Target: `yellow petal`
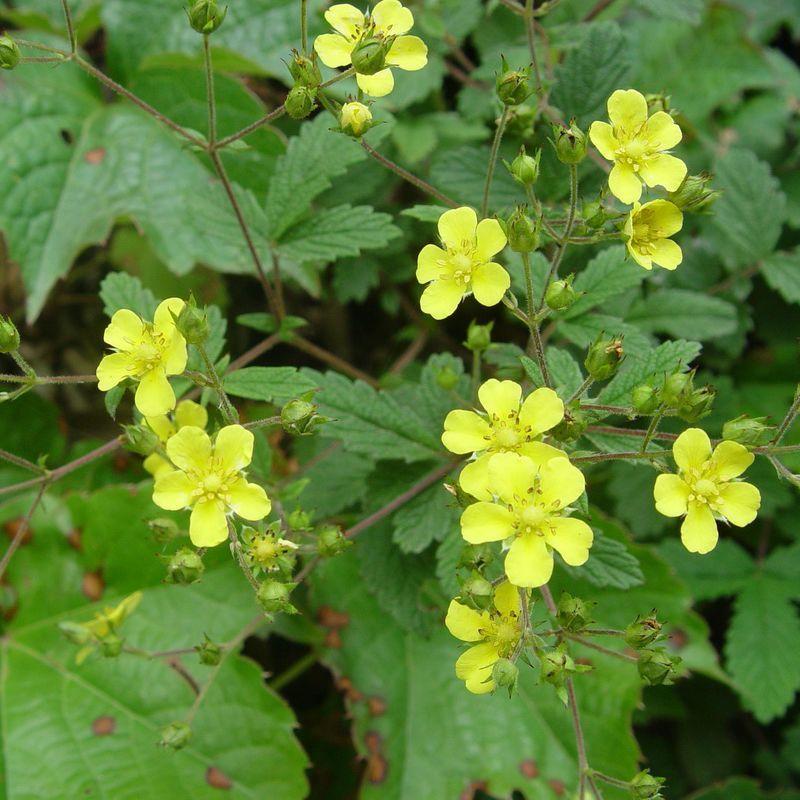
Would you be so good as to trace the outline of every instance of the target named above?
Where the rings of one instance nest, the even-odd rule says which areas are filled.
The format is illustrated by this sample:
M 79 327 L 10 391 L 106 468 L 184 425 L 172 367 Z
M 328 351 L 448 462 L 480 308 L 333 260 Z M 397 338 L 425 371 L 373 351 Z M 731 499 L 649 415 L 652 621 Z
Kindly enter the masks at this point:
M 147 424 L 158 437 L 163 444 L 176 432 L 176 428 L 170 419 L 167 415 L 157 415 L 144 418 Z M 190 401 L 182 401 L 185 402 L 192 402 Z
M 406 33 L 413 27 L 414 21 L 412 12 L 403 6 L 399 0 L 381 0 L 375 6 L 371 13 L 371 19 L 375 24 L 377 30 L 380 34 L 399 36 Z
M 193 426 L 203 428 L 207 427 L 208 419 L 208 414 L 206 408 L 192 400 L 182 400 L 177 404 L 174 416 L 176 425 L 178 429 L 187 426 Z
M 628 164 L 616 163 L 609 174 L 608 182 L 609 188 L 612 194 L 625 204 L 630 204 L 640 199 L 642 192 L 642 184 L 636 174 Z
M 709 437 L 701 428 L 690 428 L 683 431 L 673 445 L 673 457 L 678 467 L 682 471 L 700 467 L 711 457 L 711 443 Z
M 351 63 L 351 56 L 353 45 L 348 39 L 338 34 L 322 34 L 317 36 L 314 42 L 314 48 L 323 64 L 332 68 L 346 66 Z
M 382 97 L 390 94 L 394 87 L 394 79 L 390 68 L 386 68 L 372 75 L 368 75 L 356 74 L 357 83 L 360 89 L 367 94 L 373 97 Z
M 461 515 L 461 532 L 464 539 L 471 544 L 477 544 L 505 539 L 513 532 L 513 514 L 504 507 L 490 502 L 477 502 L 467 507 Z
M 267 516 L 271 509 L 271 504 L 263 487 L 253 483 L 249 483 L 244 479 L 239 479 L 232 484 L 229 490 L 229 503 L 232 510 L 239 516 L 250 521 L 260 520 Z
M 477 259 L 481 261 L 488 261 L 494 256 L 503 250 L 507 243 L 507 238 L 499 222 L 495 219 L 483 219 L 477 224 L 476 231 L 476 247 L 475 254 Z
M 96 374 L 98 381 L 98 387 L 100 391 L 107 391 L 128 377 L 132 375 L 132 362 L 131 357 L 128 353 L 120 352 L 104 356 L 97 367 Z
M 582 472 L 566 458 L 553 458 L 543 465 L 540 472 L 540 490 L 536 503 L 552 510 L 563 509 L 579 498 L 585 489 L 585 479 Z
M 104 341 L 111 346 L 120 350 L 129 350 L 141 338 L 144 328 L 144 323 L 138 315 L 127 309 L 120 309 L 114 313 L 109 324 L 104 331 Z
M 745 447 L 737 442 L 729 441 L 724 441 L 717 445 L 711 457 L 711 462 L 715 475 L 723 481 L 728 481 L 741 475 L 754 461 L 754 455 Z
M 648 158 L 642 163 L 639 174 L 644 182 L 649 186 L 662 186 L 668 191 L 676 191 L 687 175 L 687 166 L 683 161 L 672 155 L 662 153 Z
M 442 442 L 449 451 L 458 454 L 465 454 L 484 450 L 488 446 L 491 429 L 487 421 L 474 412 L 465 410 L 455 410 L 448 413 L 444 423 L 444 432 L 442 436 Z
M 153 493 L 153 502 L 158 506 L 166 510 L 179 510 L 191 506 L 195 484 L 183 471 L 171 469 L 160 474 L 155 481 Z
M 437 246 L 432 244 L 428 244 L 418 253 L 416 277 L 419 283 L 427 283 L 440 277 L 447 274 L 445 267 L 446 261 L 446 252 Z
M 542 442 L 535 441 L 525 443 L 520 446 L 518 452 L 532 461 L 537 468 L 541 468 L 544 464 L 554 458 L 566 458 L 567 456 L 564 451 Z
M 364 26 L 365 19 L 363 13 L 357 8 L 350 4 L 336 4 L 327 9 L 324 16 L 329 25 L 343 35 L 351 37 L 356 34 L 356 29 Z
M 254 436 L 252 432 L 240 425 L 230 425 L 221 429 L 217 434 L 214 445 L 214 456 L 219 463 L 222 471 L 228 472 L 241 470 L 251 462 L 254 444 Z
M 519 384 L 510 380 L 499 381 L 493 378 L 485 382 L 479 387 L 478 394 L 479 401 L 485 410 L 495 419 L 506 420 L 519 411 L 522 390 Z
M 471 286 L 475 299 L 484 306 L 490 307 L 499 304 L 510 285 L 510 277 L 508 273 L 500 264 L 493 262 L 487 262 L 474 268 L 472 272 Z
M 658 111 L 648 119 L 642 134 L 647 140 L 649 145 L 653 150 L 664 151 L 676 146 L 682 140 L 682 131 L 669 114 L 663 111 Z
M 609 98 L 607 104 L 609 118 L 614 126 L 623 131 L 629 136 L 633 135 L 646 121 L 648 112 L 646 99 L 641 93 L 632 89 L 627 90 L 616 90 Z
M 459 248 L 465 245 L 471 247 L 475 245 L 477 228 L 477 216 L 474 210 L 468 207 L 461 207 L 444 212 L 440 217 L 437 225 L 440 238 L 446 248 Z
M 552 575 L 553 567 L 553 557 L 547 546 L 543 537 L 534 533 L 519 535 L 513 542 L 505 560 L 504 568 L 509 581 L 516 586 L 526 588 L 535 588 L 546 584 Z
M 652 263 L 665 269 L 670 270 L 674 270 L 682 261 L 682 251 L 679 245 L 671 239 L 662 239 L 654 243 L 653 251 L 651 257 Z
M 489 486 L 489 475 L 488 468 L 491 454 L 487 453 L 468 463 L 462 470 L 459 477 L 459 485 L 463 490 L 477 499 L 487 501 L 491 500 L 492 496 Z
M 683 223 L 683 215 L 679 208 L 667 200 L 660 199 L 643 204 L 635 212 L 634 225 L 643 223 L 647 225 L 650 233 L 658 237 L 668 237 L 680 231 Z
M 688 496 L 692 493 L 690 488 L 677 474 L 665 473 L 658 476 L 654 485 L 654 496 L 656 511 L 668 517 L 676 517 L 685 515 L 687 511 Z
M 448 631 L 455 637 L 463 641 L 472 642 L 484 639 L 481 629 L 486 629 L 488 621 L 488 614 L 479 612 L 453 599 L 449 605 L 445 621 Z
M 688 551 L 703 554 L 707 553 L 714 549 L 718 540 L 717 524 L 708 506 L 704 504 L 690 503 L 687 515 L 681 527 L 681 536 L 682 542 Z
M 724 485 L 720 488 L 719 509 L 728 522 L 738 527 L 743 527 L 751 523 L 756 518 L 761 502 L 761 496 L 759 491 L 754 485 L 744 482 L 732 482 Z
M 466 682 L 466 688 L 473 693 L 480 694 L 490 692 L 494 687 L 494 682 L 491 677 L 494 664 L 499 658 L 499 654 L 495 645 L 487 642 L 469 648 L 456 661 L 455 669 L 457 677 Z
M 420 299 L 420 307 L 423 312 L 438 320 L 444 319 L 454 313 L 464 295 L 462 286 L 451 280 L 433 280 L 423 292 Z
M 539 388 L 532 392 L 523 402 L 519 416 L 520 425 L 529 428 L 532 434 L 537 435 L 554 427 L 560 423 L 564 416 L 564 403 L 551 388 Z
M 573 517 L 551 517 L 547 523 L 547 541 L 550 546 L 557 550 L 565 562 L 571 566 L 580 566 L 588 560 L 590 548 L 593 542 L 593 531 L 587 523 Z
M 529 497 L 529 491 L 534 484 L 537 471 L 535 465 L 528 459 L 511 451 L 492 455 L 489 464 L 489 488 L 505 503 L 514 505 Z
M 188 356 L 186 343 L 182 335 L 175 329 L 172 334 L 166 339 L 167 345 L 162 355 L 164 369 L 167 375 L 176 375 L 182 373 L 186 367 Z
M 135 404 L 138 410 L 145 416 L 150 416 L 166 414 L 175 407 L 176 397 L 163 368 L 152 369 L 141 377 L 135 396 Z
M 144 469 L 155 478 L 173 470 L 173 468 L 169 461 L 168 461 L 157 453 L 152 453 L 144 459 L 143 464 Z
M 628 252 L 636 262 L 638 264 L 648 270 L 652 270 L 653 263 L 650 254 L 642 252 L 636 245 L 635 241 L 630 238 L 626 244 Z
M 175 330 L 175 322 L 174 318 L 178 316 L 186 303 L 180 298 L 172 297 L 161 302 L 156 309 L 153 320 L 153 330 L 157 333 L 169 337 L 171 337 Z
M 201 427 L 187 426 L 181 429 L 168 440 L 166 447 L 167 454 L 172 462 L 180 469 L 190 472 L 195 471 L 203 472 L 207 470 L 211 462 L 212 446 L 208 435 Z
M 424 42 L 418 36 L 399 36 L 392 45 L 386 57 L 386 63 L 407 71 L 416 71 L 424 68 L 427 63 L 427 57 L 428 49 Z
M 591 124 L 589 131 L 589 136 L 592 143 L 604 158 L 610 161 L 614 161 L 615 152 L 619 144 L 613 132 L 613 128 L 610 124 L 600 121 L 596 121 Z
M 227 519 L 221 502 L 217 500 L 198 502 L 192 510 L 190 518 L 190 538 L 195 547 L 212 547 L 226 540 L 228 535 Z
M 509 616 L 513 614 L 518 616 L 521 612 L 521 606 L 519 588 L 507 581 L 503 581 L 495 590 L 493 601 L 496 609 L 504 616 Z

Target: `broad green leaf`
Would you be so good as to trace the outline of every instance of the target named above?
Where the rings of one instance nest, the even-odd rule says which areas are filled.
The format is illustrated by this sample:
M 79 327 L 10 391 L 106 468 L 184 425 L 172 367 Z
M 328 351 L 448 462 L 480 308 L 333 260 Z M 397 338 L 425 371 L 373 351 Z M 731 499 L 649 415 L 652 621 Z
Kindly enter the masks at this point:
M 436 223 L 444 212 L 447 210 L 446 207 L 438 205 L 425 205 L 417 204 L 409 208 L 403 209 L 400 213 L 404 216 L 408 216 L 426 223 Z
M 105 314 L 110 317 L 117 311 L 121 309 L 129 309 L 145 319 L 151 319 L 157 305 L 157 300 L 151 291 L 143 286 L 140 280 L 136 277 L 123 272 L 112 272 L 107 275 L 100 284 L 100 297 L 103 302 Z
M 659 0 L 635 0 L 636 4 L 655 15 L 687 22 L 692 25 L 698 25 L 702 19 L 706 4 L 705 0 L 673 0 L 669 3 L 664 3 Z
M 317 384 L 310 376 L 294 367 L 246 367 L 225 375 L 223 385 L 226 392 L 235 396 L 255 400 L 281 403 L 315 389 Z
M 380 276 L 381 264 L 377 259 L 363 257 L 355 259 L 339 259 L 334 266 L 332 285 L 338 300 L 343 303 L 352 302 L 363 302 L 372 290 L 378 287 L 380 283 Z
M 675 337 L 684 336 L 703 341 L 723 336 L 735 332 L 737 325 L 736 307 L 720 298 L 680 289 L 664 289 L 652 293 L 645 298 L 634 303 L 627 316 L 627 320 L 636 324 L 646 331 L 664 333 Z
M 621 318 L 599 313 L 589 313 L 573 319 L 563 320 L 559 323 L 558 331 L 573 343 L 582 348 L 587 348 L 599 335 L 610 336 L 622 336 L 624 340 L 624 349 L 629 358 L 635 358 L 639 353 L 647 351 L 652 342 L 651 338 L 643 332 L 639 326 L 623 320 Z
M 408 553 L 419 553 L 426 549 L 432 542 L 443 540 L 452 530 L 457 529 L 460 512 L 454 497 L 442 487 L 442 482 L 438 482 L 423 492 L 392 515 L 393 533 L 393 540 L 402 551 Z
M 790 790 L 766 791 L 755 781 L 749 778 L 732 778 L 724 783 L 692 794 L 689 800 L 800 800 L 800 792 Z
M 550 376 L 556 391 L 563 400 L 568 399 L 579 387 L 584 379 L 580 366 L 565 348 L 548 347 L 545 355 Z M 544 386 L 544 381 L 538 363 L 526 355 L 522 355 L 519 359 L 528 377 L 538 387 Z
M 800 304 L 800 251 L 796 249 L 789 252 L 778 252 L 767 257 L 761 265 L 760 272 L 766 281 L 774 290 L 778 291 L 787 302 Z
M 570 568 L 574 575 L 598 587 L 610 586 L 619 589 L 624 589 L 640 585 L 644 582 L 644 577 L 638 560 L 621 541 L 607 537 L 601 529 L 595 528 L 595 536 L 588 561 L 580 567 Z
M 367 479 L 376 466 L 371 460 L 361 455 L 345 451 L 338 442 L 325 444 L 323 452 L 319 454 L 320 460 L 303 470 L 303 479 L 307 480 L 307 484 L 300 495 L 300 501 L 304 509 L 314 512 L 316 520 L 325 520 L 362 501 L 367 492 Z M 322 455 L 326 450 L 332 450 L 328 455 Z
M 445 151 L 440 155 L 434 155 L 430 172 L 430 181 L 435 187 L 458 203 L 480 207 L 484 189 L 490 149 L 466 145 Z M 490 207 L 496 209 L 507 207 L 522 200 L 524 196 L 520 187 L 502 166 L 495 172 L 490 195 Z M 510 152 L 503 157 L 513 158 L 514 154 Z

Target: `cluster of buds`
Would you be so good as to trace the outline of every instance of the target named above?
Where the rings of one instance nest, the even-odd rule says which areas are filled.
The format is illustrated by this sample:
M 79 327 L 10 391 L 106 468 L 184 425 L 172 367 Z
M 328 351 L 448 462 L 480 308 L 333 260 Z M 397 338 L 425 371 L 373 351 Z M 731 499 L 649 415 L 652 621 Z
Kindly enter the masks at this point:
M 590 377 L 595 381 L 606 381 L 615 375 L 625 357 L 622 337 L 607 338 L 600 334 L 593 344 L 589 347 L 584 365 Z
M 574 633 L 585 630 L 592 621 L 591 614 L 593 607 L 597 604 L 593 601 L 585 601 L 571 595 L 567 592 L 562 592 L 557 607 L 557 619 L 562 629 Z
M 532 188 L 538 179 L 540 171 L 541 150 L 537 149 L 534 156 L 528 155 L 524 145 L 522 145 L 518 154 L 511 163 L 503 160 L 505 166 L 516 182 L 527 188 Z
M 526 206 L 520 204 L 506 220 L 501 222 L 507 238 L 509 247 L 514 251 L 520 253 L 530 253 L 538 249 L 540 243 L 541 219 L 530 217 Z
M 273 579 L 268 579 L 260 583 L 256 596 L 259 603 L 268 616 L 278 613 L 295 614 L 299 612 L 290 601 L 290 595 L 297 584 Z
M 577 663 L 568 653 L 566 644 L 562 643 L 555 648 L 542 653 L 540 657 L 541 665 L 541 679 L 555 688 L 557 695 L 566 706 L 568 702 L 566 683 L 568 678 L 575 674 L 591 671 L 591 666 Z
M 165 582 L 173 584 L 188 585 L 199 581 L 204 573 L 205 568 L 200 554 L 195 550 L 189 547 L 180 547 L 173 555 L 165 557 L 166 569 Z
M 281 425 L 286 432 L 295 435 L 308 435 L 314 432 L 317 427 L 329 421 L 327 417 L 318 414 L 318 406 L 312 402 L 313 393 L 312 391 L 290 401 L 282 407 L 280 414 Z
M 577 125 L 573 118 L 568 126 L 552 125 L 552 141 L 558 160 L 568 165 L 577 165 L 585 158 L 587 151 L 587 136 Z
M 717 392 L 712 386 L 694 387 L 695 370 L 688 372 L 676 372 L 663 378 L 660 384 L 650 382 L 639 385 L 633 389 L 631 399 L 634 410 L 643 415 L 653 414 L 659 411 L 671 411 L 686 422 L 695 422 L 710 413 Z
M 269 524 L 266 531 L 260 531 L 248 526 L 244 527 L 242 531 L 242 545 L 245 558 L 255 572 L 274 573 L 285 578 L 289 578 L 294 570 L 298 545 L 291 541 L 280 537 L 280 523 Z
M 515 70 L 511 69 L 504 56 L 501 56 L 501 70 L 496 79 L 496 91 L 499 98 L 505 106 L 517 106 L 523 103 L 531 96 L 532 92 L 529 85 L 530 67 L 523 67 Z
M 666 198 L 685 213 L 710 213 L 711 206 L 721 195 L 720 191 L 711 188 L 712 175 L 706 172 L 695 175 L 687 175 L 677 190 L 668 194 Z
M 677 669 L 683 659 L 669 653 L 662 647 L 652 646 L 667 637 L 662 633 L 663 625 L 657 618 L 656 612 L 654 609 L 648 616 L 639 616 L 624 630 L 624 640 L 629 647 L 638 651 L 638 669 L 640 676 L 645 683 L 652 686 L 672 684 L 677 676 Z
M 186 11 L 191 27 L 197 32 L 204 35 L 208 35 L 216 31 L 222 24 L 225 18 L 228 8 L 227 6 L 220 9 L 216 0 L 196 0 Z
M 316 545 L 317 553 L 324 558 L 330 558 L 339 555 L 352 546 L 353 542 L 346 538 L 342 530 L 338 527 L 334 525 L 324 525 L 317 531 Z
M 553 281 L 549 284 L 545 293 L 545 302 L 548 308 L 554 311 L 565 311 L 570 308 L 583 293 L 575 290 L 573 286 L 574 274 L 570 274 L 566 278 Z

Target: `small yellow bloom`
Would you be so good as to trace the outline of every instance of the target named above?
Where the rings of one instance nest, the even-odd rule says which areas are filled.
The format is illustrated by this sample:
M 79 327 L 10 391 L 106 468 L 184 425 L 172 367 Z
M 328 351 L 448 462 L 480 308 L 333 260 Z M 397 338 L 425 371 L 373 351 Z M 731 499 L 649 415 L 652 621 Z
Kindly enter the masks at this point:
M 497 660 L 511 656 L 519 641 L 522 631 L 521 607 L 518 588 L 504 581 L 497 588 L 494 595 L 494 609 L 480 612 L 454 600 L 451 601 L 444 623 L 452 635 L 465 642 L 475 643 L 458 658 L 455 669 L 458 678 L 465 681 L 466 688 L 477 695 L 490 692 L 496 687 L 492 675 L 492 669 Z
M 187 360 L 187 349 L 185 340 L 177 330 L 172 315 L 177 316 L 185 305 L 183 299 L 169 298 L 158 305 L 152 323 L 145 321 L 132 311 L 125 309 L 116 311 L 104 333 L 104 341 L 116 350 L 103 358 L 97 368 L 98 388 L 102 391 L 108 391 L 127 378 L 138 381 L 135 397 L 136 408 L 145 416 L 156 416 L 168 413 L 175 407 L 176 398 L 167 376 L 181 374 L 185 368 Z
M 142 598 L 142 592 L 138 591 L 126 597 L 114 607 L 105 607 L 102 612 L 95 613 L 94 619 L 84 624 L 86 628 L 97 640 L 117 631 L 122 624 L 137 608 Z
M 510 539 L 510 547 L 505 560 L 505 572 L 510 582 L 517 586 L 533 588 L 546 584 L 551 577 L 554 564 L 553 549 L 557 550 L 567 564 L 576 567 L 586 562 L 593 539 L 592 529 L 583 521 L 569 516 L 569 505 L 580 497 L 585 487 L 584 475 L 565 457 L 553 457 L 540 465 L 525 456 L 508 452 L 493 455 L 489 461 L 487 488 L 494 498 L 491 502 L 481 501 L 467 507 L 461 517 L 462 538 L 472 544 Z
M 381 0 L 367 17 L 351 4 L 339 4 L 331 6 L 325 13 L 325 19 L 338 33 L 320 35 L 315 39 L 314 47 L 322 62 L 332 68 L 354 65 L 356 69 L 356 78 L 359 88 L 367 94 L 376 97 L 386 96 L 394 88 L 394 78 L 390 67 L 394 66 L 406 71 L 415 71 L 423 68 L 427 62 L 427 47 L 419 37 L 405 35 L 414 25 L 413 13 L 397 0 Z
M 187 426 L 194 426 L 205 429 L 208 422 L 208 415 L 205 408 L 192 400 L 183 400 L 178 403 L 172 418 L 167 415 L 154 416 L 145 418 L 145 422 L 159 438 L 160 442 L 164 444 L 180 429 Z M 172 467 L 168 460 L 157 452 L 153 452 L 143 462 L 144 469 L 155 477 L 166 471 L 170 471 Z
M 688 172 L 684 162 L 666 152 L 682 140 L 682 131 L 667 112 L 659 111 L 649 117 L 646 98 L 639 92 L 632 89 L 615 91 L 607 101 L 608 113 L 611 124 L 600 121 L 593 122 L 589 131 L 591 141 L 605 159 L 615 162 L 609 177 L 609 189 L 623 203 L 630 204 L 641 199 L 642 183 L 650 187 L 661 185 L 668 191 L 676 191 Z
M 510 285 L 509 273 L 499 264 L 490 260 L 506 246 L 507 239 L 498 221 L 494 219 L 484 219 L 479 224 L 475 211 L 467 206 L 443 212 L 438 222 L 438 231 L 444 249 L 432 244 L 427 245 L 419 252 L 416 276 L 420 283 L 429 284 L 423 292 L 420 303 L 422 311 L 437 319 L 446 318 L 453 313 L 464 296 L 472 292 L 478 302 L 485 306 L 493 306 L 500 302 Z
M 478 398 L 486 413 L 463 410 L 450 411 L 445 420 L 442 442 L 449 451 L 458 454 L 477 453 L 477 458 L 466 465 L 462 471 L 459 480 L 461 488 L 480 500 L 491 500 L 491 492 L 487 489 L 489 461 L 493 453 L 512 452 L 527 456 L 540 465 L 551 458 L 565 455 L 562 451 L 539 441 L 543 433 L 557 425 L 564 417 L 564 403 L 551 388 L 536 389 L 522 402 L 522 390 L 519 384 L 509 380 L 489 379 L 478 389 Z
M 340 116 L 340 128 L 346 133 L 358 137 L 367 131 L 371 126 L 373 118 L 371 111 L 367 106 L 359 102 L 348 102 L 342 105 Z
M 627 237 L 627 249 L 635 261 L 641 266 L 649 270 L 655 265 L 673 271 L 682 261 L 682 250 L 676 242 L 668 238 L 681 230 L 683 222 L 682 212 L 673 204 L 666 200 L 660 199 L 641 205 L 636 201 L 626 221 L 624 231 Z
M 714 549 L 718 540 L 717 520 L 725 521 L 737 527 L 747 526 L 756 518 L 761 501 L 760 491 L 752 484 L 735 480 L 753 463 L 754 457 L 742 444 L 725 440 L 712 449 L 710 439 L 702 429 L 690 428 L 683 432 L 673 444 L 673 455 L 679 474 L 660 474 L 655 482 L 654 495 L 657 511 L 668 517 L 685 516 L 681 529 L 682 542 L 688 551 L 704 554 Z
M 205 431 L 195 426 L 185 426 L 167 441 L 166 453 L 177 469 L 162 473 L 155 480 L 153 499 L 155 504 L 166 510 L 192 509 L 190 521 L 190 538 L 196 547 L 209 547 L 221 543 L 228 537 L 227 514 L 234 513 L 247 520 L 259 520 L 268 515 L 272 506 L 263 488 L 246 480 L 243 469 L 251 462 L 254 442 L 253 433 L 239 425 L 229 425 L 219 431 L 213 444 Z

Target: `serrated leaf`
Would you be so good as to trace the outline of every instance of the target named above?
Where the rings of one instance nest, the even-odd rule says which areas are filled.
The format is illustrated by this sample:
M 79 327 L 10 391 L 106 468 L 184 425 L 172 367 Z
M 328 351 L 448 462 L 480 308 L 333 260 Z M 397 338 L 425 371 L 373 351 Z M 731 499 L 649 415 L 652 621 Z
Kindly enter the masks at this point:
M 430 172 L 430 181 L 434 186 L 457 202 L 479 208 L 484 188 L 490 149 L 467 145 L 444 151 L 433 159 Z M 521 188 L 505 169 L 498 169 L 495 173 L 490 194 L 490 208 L 502 208 L 513 204 L 522 199 Z
M 586 348 L 601 334 L 609 336 L 624 336 L 624 349 L 628 358 L 635 358 L 639 353 L 647 351 L 653 341 L 638 326 L 625 321 L 620 318 L 598 313 L 588 313 L 573 319 L 563 320 L 558 325 L 559 333 L 579 347 Z
M 590 552 L 588 561 L 583 566 L 570 568 L 574 575 L 598 587 L 613 587 L 617 589 L 627 589 L 644 583 L 644 577 L 638 560 L 622 542 L 605 536 L 599 529 L 595 528 L 595 537 Z
M 787 302 L 800 304 L 800 250 L 796 250 L 775 253 L 767 257 L 761 265 L 760 272 L 769 286 L 780 293 Z
M 281 403 L 315 389 L 317 384 L 310 376 L 294 367 L 246 367 L 225 375 L 223 385 L 226 392 L 235 396 L 255 400 Z
M 393 540 L 404 553 L 419 553 L 426 549 L 432 542 L 443 540 L 453 530 L 458 530 L 459 511 L 454 497 L 445 490 L 441 483 L 437 483 L 423 492 L 392 515 Z
M 367 480 L 375 467 L 374 462 L 364 456 L 346 451 L 335 443 L 326 447 L 337 447 L 336 451 L 304 470 L 303 478 L 309 480 L 299 497 L 303 507 L 315 513 L 315 519 L 324 520 L 340 513 L 364 499 L 367 492 Z
M 103 302 L 105 314 L 110 317 L 119 309 L 130 309 L 144 319 L 151 319 L 157 305 L 157 301 L 153 293 L 143 286 L 139 278 L 123 272 L 112 272 L 107 275 L 100 284 L 100 297 Z
M 585 379 L 579 364 L 565 348 L 548 347 L 545 355 L 549 373 L 555 389 L 563 400 L 569 399 Z M 544 383 L 538 363 L 527 356 L 520 356 L 520 360 L 526 373 L 536 387 L 542 387 Z
M 737 329 L 737 315 L 735 306 L 720 298 L 682 289 L 665 289 L 653 293 L 633 304 L 626 318 L 646 331 L 665 333 L 672 336 L 684 336 L 703 341 L 728 335 Z
M 440 217 L 448 208 L 438 205 L 427 205 L 417 204 L 401 211 L 401 215 L 406 216 L 425 222 L 432 223 L 436 223 Z

